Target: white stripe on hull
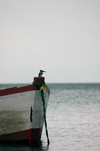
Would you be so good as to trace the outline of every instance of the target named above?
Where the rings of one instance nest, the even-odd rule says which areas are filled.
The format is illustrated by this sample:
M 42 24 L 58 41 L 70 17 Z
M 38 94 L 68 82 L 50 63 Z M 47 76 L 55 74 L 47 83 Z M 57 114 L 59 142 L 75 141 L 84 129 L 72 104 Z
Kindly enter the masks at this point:
M 41 96 L 41 94 L 39 90 L 35 90 L 37 91 L 31 91 L 20 93 L 18 93 L 10 95 L 1 96 L 0 99 L 0 135 L 7 134 L 8 134 L 25 130 L 33 128 L 42 128 L 43 126 L 43 120 L 44 122 L 43 115 L 43 106 Z M 47 107 L 49 95 L 48 91 L 47 94 L 45 98 L 46 106 Z M 33 110 L 32 115 L 32 121 L 31 123 L 30 119 L 31 105 Z

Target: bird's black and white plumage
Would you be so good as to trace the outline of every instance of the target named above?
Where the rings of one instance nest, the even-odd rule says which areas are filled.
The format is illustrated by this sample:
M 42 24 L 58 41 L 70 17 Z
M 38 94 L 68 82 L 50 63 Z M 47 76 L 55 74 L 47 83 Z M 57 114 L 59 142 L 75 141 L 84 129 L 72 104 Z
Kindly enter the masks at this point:
M 38 73 L 38 77 L 42 77 L 41 76 L 44 74 L 42 73 L 47 71 L 40 70 L 39 75 Z

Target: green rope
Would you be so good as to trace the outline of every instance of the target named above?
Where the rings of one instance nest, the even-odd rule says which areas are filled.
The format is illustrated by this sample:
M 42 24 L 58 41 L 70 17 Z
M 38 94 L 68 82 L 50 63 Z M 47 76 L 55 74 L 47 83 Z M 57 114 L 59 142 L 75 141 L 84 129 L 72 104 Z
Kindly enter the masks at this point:
M 36 84 L 38 83 L 33 82 L 33 85 L 37 86 L 37 87 L 42 90 L 40 90 L 42 99 L 43 107 L 43 112 L 44 110 L 43 114 L 44 113 L 45 127 L 47 139 L 48 145 L 50 144 L 48 133 L 47 127 L 46 114 L 45 103 L 44 90 L 40 88 L 44 85 L 45 87 L 45 83 L 41 84 Z

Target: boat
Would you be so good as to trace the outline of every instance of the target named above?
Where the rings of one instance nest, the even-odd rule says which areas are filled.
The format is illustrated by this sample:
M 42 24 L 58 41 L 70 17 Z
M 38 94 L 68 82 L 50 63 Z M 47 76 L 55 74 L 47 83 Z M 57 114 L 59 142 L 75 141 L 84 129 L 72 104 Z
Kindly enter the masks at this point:
M 45 122 L 46 132 L 48 138 L 46 118 L 46 109 L 47 109 L 50 92 L 49 88 L 48 87 L 45 83 L 45 78 L 40 76 L 38 77 L 34 77 L 34 82 L 30 85 L 28 85 L 20 87 L 16 87 L 8 88 L 0 90 L 0 143 L 27 142 L 30 144 L 37 143 L 39 143 L 41 139 L 42 131 L 43 127 L 43 123 Z M 44 100 L 45 102 L 42 101 Z

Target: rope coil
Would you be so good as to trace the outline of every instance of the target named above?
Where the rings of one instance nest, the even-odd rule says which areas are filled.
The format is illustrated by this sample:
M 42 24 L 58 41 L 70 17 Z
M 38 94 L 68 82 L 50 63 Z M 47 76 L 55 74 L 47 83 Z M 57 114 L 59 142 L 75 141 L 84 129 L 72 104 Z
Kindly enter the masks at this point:
M 48 145 L 50 144 L 48 133 L 47 127 L 46 114 L 45 104 L 46 90 L 44 89 L 45 83 L 41 84 L 36 84 L 38 83 L 33 82 L 33 85 L 37 86 L 39 89 L 41 93 L 42 100 L 43 106 L 43 111 L 44 115 L 43 113 L 45 122 L 45 127 L 47 139 Z M 44 95 L 44 91 L 45 93 L 45 98 Z

